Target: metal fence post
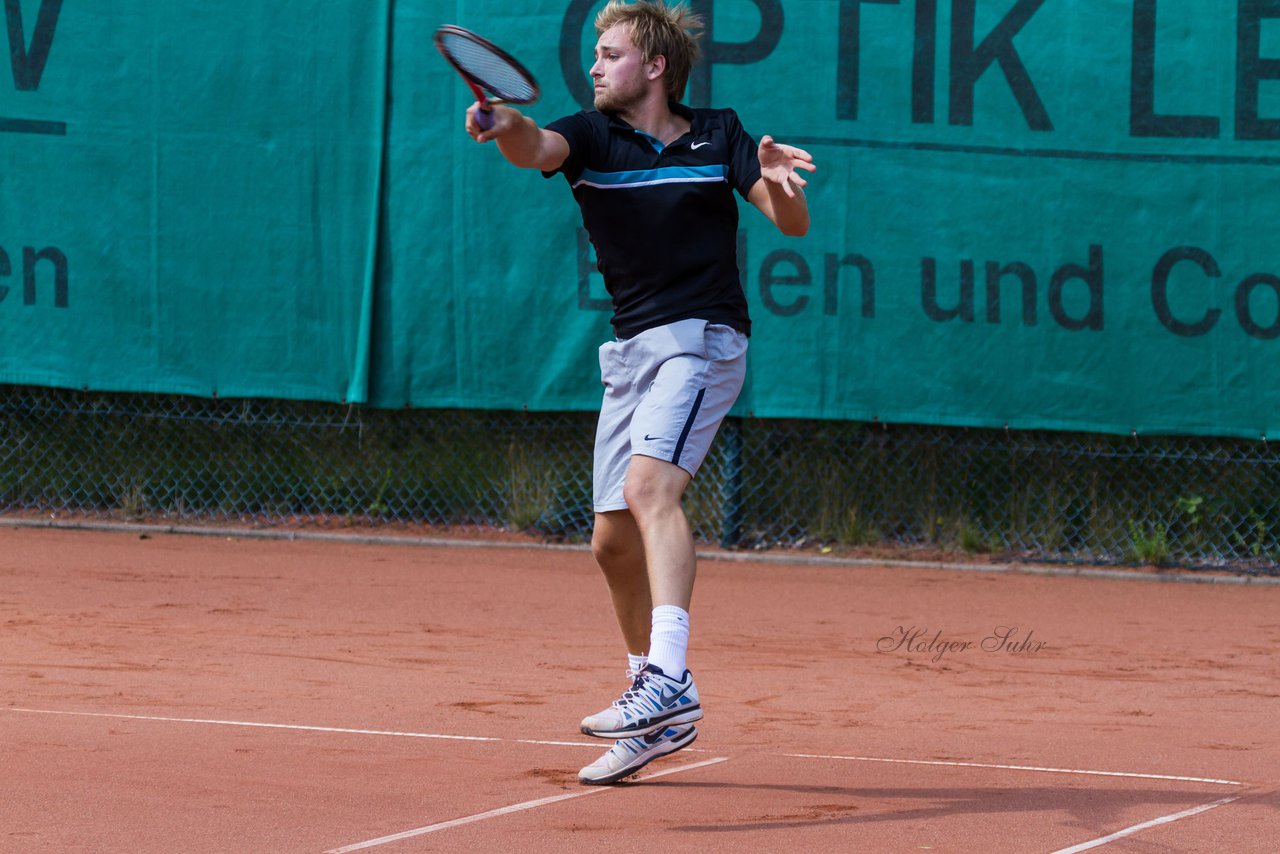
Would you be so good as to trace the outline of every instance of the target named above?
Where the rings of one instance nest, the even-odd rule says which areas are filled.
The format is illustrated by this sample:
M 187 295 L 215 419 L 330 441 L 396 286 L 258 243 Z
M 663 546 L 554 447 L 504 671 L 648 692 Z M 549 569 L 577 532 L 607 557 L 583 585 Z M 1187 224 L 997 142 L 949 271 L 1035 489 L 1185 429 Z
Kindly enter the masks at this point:
M 733 548 L 738 545 L 742 537 L 743 511 L 744 502 L 743 489 L 743 443 L 740 418 L 730 417 L 724 420 L 721 430 L 721 440 L 724 451 L 724 478 L 722 488 L 722 528 L 720 542 L 722 548 Z

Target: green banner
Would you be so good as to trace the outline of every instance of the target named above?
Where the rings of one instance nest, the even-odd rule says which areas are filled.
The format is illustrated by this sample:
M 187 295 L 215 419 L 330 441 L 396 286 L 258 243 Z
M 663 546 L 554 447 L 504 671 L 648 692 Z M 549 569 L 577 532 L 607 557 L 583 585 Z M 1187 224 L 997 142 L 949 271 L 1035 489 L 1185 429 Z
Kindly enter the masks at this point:
M 748 131 L 806 147 L 820 166 L 808 189 L 813 225 L 805 239 L 785 239 L 751 206 L 742 203 L 742 277 L 755 323 L 742 414 L 1022 428 L 1265 436 L 1280 428 L 1280 383 L 1273 369 L 1280 341 L 1280 0 L 696 0 L 709 32 L 688 93 L 691 104 L 735 107 Z M 0 381 L 370 402 L 376 406 L 595 409 L 600 398 L 594 348 L 609 335 L 607 298 L 567 185 L 505 164 L 494 146 L 476 146 L 461 129 L 469 92 L 430 46 L 439 23 L 470 26 L 512 50 L 541 80 L 544 97 L 527 111 L 542 124 L 588 104 L 592 19 L 602 2 L 502 2 L 282 3 L 263 10 L 216 12 L 181 2 L 93 14 L 79 4 L 8 0 L 13 87 L 0 89 Z
M 262 5 L 133 0 L 105 5 L 55 0 L 5 0 L 9 64 L 0 79 L 0 382 L 214 395 L 364 400 L 367 386 L 388 40 L 388 3 L 285 0 Z
M 813 230 L 801 241 L 779 237 L 761 215 L 743 203 L 743 277 L 755 322 L 748 383 L 737 411 L 768 417 L 809 417 L 984 426 L 1263 436 L 1278 428 L 1280 384 L 1270 367 L 1280 349 L 1280 241 L 1275 236 L 1280 163 L 1280 2 L 990 0 L 795 2 L 694 2 L 711 25 L 704 63 L 691 82 L 691 103 L 735 107 L 753 135 L 767 133 L 811 150 L 820 168 L 810 186 Z M 389 263 L 379 289 L 375 400 L 386 405 L 593 408 L 598 400 L 593 347 L 608 334 L 607 300 L 565 184 L 507 167 L 493 147 L 475 147 L 460 129 L 468 93 L 423 47 L 439 16 L 397 17 L 388 183 Z M 512 11 L 500 3 L 459 5 L 452 18 L 512 47 L 541 78 L 547 96 L 528 111 L 543 124 L 589 101 L 586 73 L 596 3 L 572 2 Z

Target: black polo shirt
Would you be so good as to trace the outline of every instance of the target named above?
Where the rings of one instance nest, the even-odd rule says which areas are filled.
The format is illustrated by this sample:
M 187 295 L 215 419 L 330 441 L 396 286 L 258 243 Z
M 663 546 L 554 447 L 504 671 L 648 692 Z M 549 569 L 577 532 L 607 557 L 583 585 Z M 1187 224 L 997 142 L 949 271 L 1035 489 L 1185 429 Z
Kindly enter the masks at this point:
M 750 323 L 737 263 L 738 210 L 733 190 L 745 197 L 760 175 L 756 141 L 748 135 L 732 109 L 694 109 L 672 102 L 671 109 L 691 122 L 690 132 L 666 146 L 615 117 L 587 110 L 554 121 L 546 127 L 566 139 L 570 153 L 558 171 L 570 182 L 614 307 L 613 326 L 618 337 L 629 338 L 649 328 L 693 317 L 727 325 L 749 334 Z

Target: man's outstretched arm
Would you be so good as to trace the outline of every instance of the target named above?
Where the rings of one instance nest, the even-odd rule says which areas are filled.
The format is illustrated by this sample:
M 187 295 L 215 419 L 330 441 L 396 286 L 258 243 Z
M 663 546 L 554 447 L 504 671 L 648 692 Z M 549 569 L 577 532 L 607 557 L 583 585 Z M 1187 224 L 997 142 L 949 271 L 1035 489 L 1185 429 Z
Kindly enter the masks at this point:
M 549 172 L 559 168 L 569 155 L 568 143 L 560 134 L 540 128 L 532 119 L 509 107 L 497 105 L 491 107 L 493 123 L 491 128 L 483 130 L 476 121 L 475 113 L 479 109 L 477 104 L 468 108 L 465 125 L 467 131 L 479 144 L 494 140 L 504 157 L 515 166 L 523 168 L 535 168 Z

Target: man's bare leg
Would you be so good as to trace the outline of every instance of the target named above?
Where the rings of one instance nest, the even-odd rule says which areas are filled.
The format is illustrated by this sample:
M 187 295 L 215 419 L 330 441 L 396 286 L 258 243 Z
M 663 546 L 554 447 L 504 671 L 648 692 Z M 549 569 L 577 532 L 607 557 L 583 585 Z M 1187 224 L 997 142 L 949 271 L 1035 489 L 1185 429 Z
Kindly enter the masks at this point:
M 642 537 L 632 512 L 625 510 L 596 513 L 591 552 L 604 573 L 611 595 L 616 616 L 629 652 L 635 656 L 647 653 L 649 644 L 651 614 L 653 605 Z
M 696 572 L 696 561 L 691 530 L 681 504 L 681 498 L 691 478 L 688 472 L 671 463 L 651 457 L 636 455 L 631 458 L 624 494 L 642 541 L 653 606 L 672 605 L 689 611 Z

